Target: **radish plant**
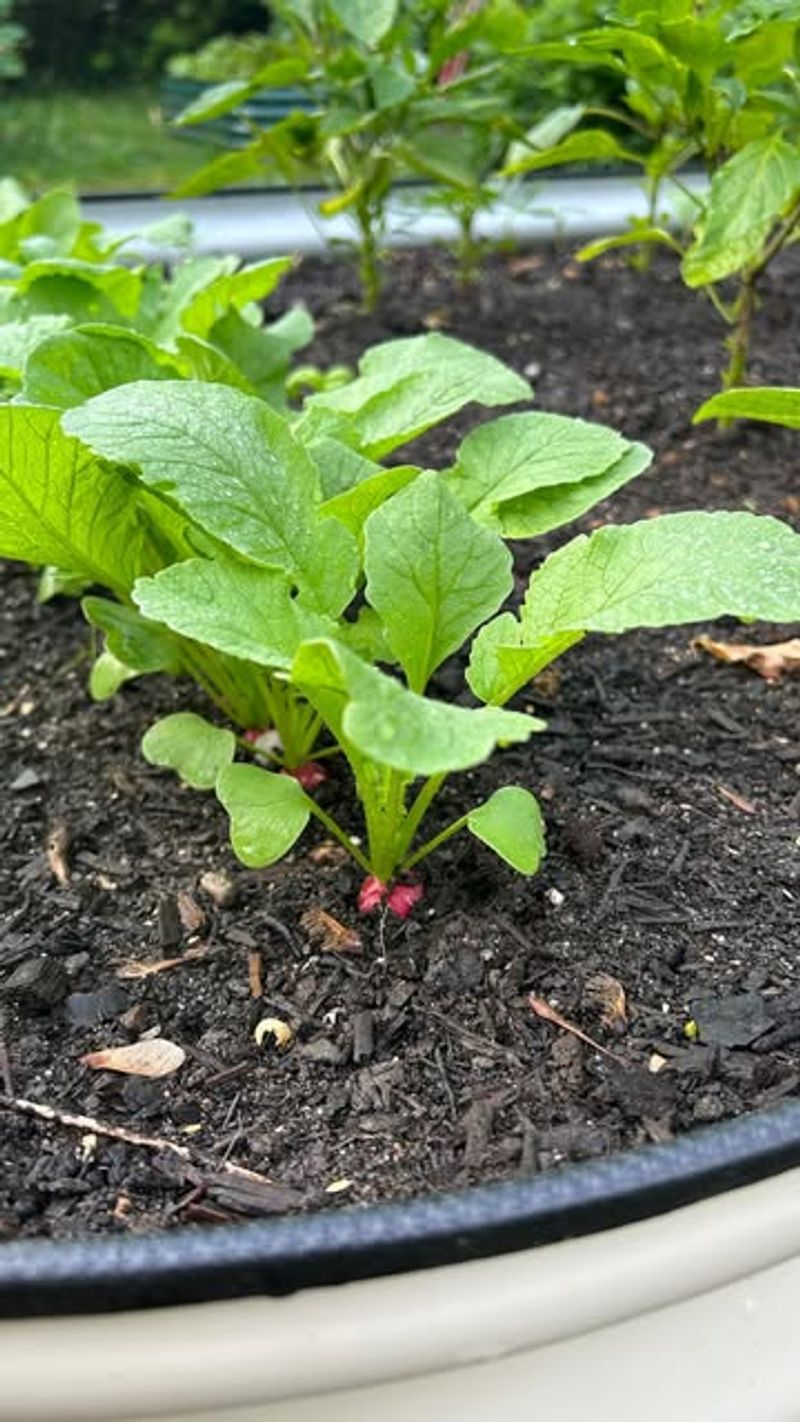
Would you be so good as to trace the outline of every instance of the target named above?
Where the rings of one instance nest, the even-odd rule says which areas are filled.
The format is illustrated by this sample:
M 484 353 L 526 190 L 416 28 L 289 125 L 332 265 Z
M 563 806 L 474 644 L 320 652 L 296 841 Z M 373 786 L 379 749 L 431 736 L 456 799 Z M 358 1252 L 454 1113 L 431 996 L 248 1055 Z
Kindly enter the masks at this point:
M 276 406 L 285 406 L 284 382 L 292 355 L 309 341 L 314 329 L 308 313 L 298 308 L 266 326 L 260 306 L 293 263 L 284 256 L 243 266 L 237 257 L 194 257 L 189 250 L 192 226 L 180 215 L 126 238 L 113 238 L 82 217 L 78 202 L 68 190 L 53 190 L 34 203 L 11 179 L 0 184 L 0 397 L 66 409 L 114 386 L 138 379 L 157 380 L 183 378 L 224 383 L 258 396 Z M 127 250 L 133 240 L 172 248 L 178 258 L 168 274 L 160 264 L 136 262 Z
M 420 471 L 410 466 L 386 470 L 366 453 L 394 447 L 473 400 L 502 405 L 531 395 L 527 383 L 494 359 L 443 337 L 379 346 L 365 358 L 347 414 L 336 407 L 343 391 L 332 389 L 312 396 L 300 416 L 274 411 L 262 400 L 230 386 L 192 381 L 139 380 L 65 411 L 21 402 L 0 407 L 4 454 L 0 464 L 0 555 L 58 567 L 79 587 L 94 584 L 114 597 L 87 596 L 83 610 L 106 641 L 92 674 L 92 693 L 105 698 L 133 675 L 159 671 L 188 674 L 198 682 L 239 730 L 276 728 L 280 742 L 273 756 L 289 766 L 303 765 L 319 732 L 320 718 L 284 674 L 302 637 L 338 632 L 362 647 L 371 631 L 362 621 L 345 630 L 342 617 L 356 593 L 361 575 L 359 529 L 369 511 Z M 196 569 L 196 606 L 221 611 L 213 578 L 235 569 L 245 598 L 260 592 L 264 632 L 255 661 L 224 625 L 199 638 L 177 612 L 160 608 Z M 137 579 L 161 573 L 161 581 L 136 604 L 133 595 Z M 71 381 L 77 379 L 75 358 L 62 366 Z M 94 354 L 94 331 L 83 331 L 88 354 Z
M 104 393 L 63 416 L 65 428 L 126 488 L 190 523 L 192 552 L 158 569 L 142 568 L 130 587 L 129 604 L 146 625 L 261 674 L 327 732 L 328 750 L 346 761 L 360 808 L 359 822 L 344 823 L 296 779 L 236 758 L 250 749 L 228 730 L 179 713 L 151 727 L 143 746 L 148 760 L 175 769 L 187 784 L 215 789 L 230 818 L 233 848 L 247 865 L 268 865 L 290 850 L 312 817 L 345 846 L 365 874 L 360 903 L 407 911 L 420 891 L 415 872 L 428 855 L 461 831 L 470 832 L 523 874 L 534 873 L 544 851 L 543 819 L 529 784 L 509 785 L 442 825 L 436 801 L 448 777 L 478 765 L 502 746 L 528 741 L 544 724 L 507 704 L 535 675 L 588 633 L 689 623 L 727 614 L 784 621 L 800 616 L 800 540 L 785 524 L 744 514 L 680 514 L 580 536 L 550 556 L 532 576 L 520 610 L 510 610 L 511 556 L 504 538 L 526 538 L 563 525 L 643 470 L 650 452 L 603 427 L 531 410 L 499 416 L 466 435 L 451 466 L 440 472 L 380 461 L 474 397 L 496 404 L 522 399 L 526 384 L 492 358 L 438 335 L 385 343 L 366 354 L 351 384 L 313 395 L 291 421 L 234 389 L 185 383 L 137 383 Z M 447 704 L 432 694 L 436 671 L 453 655 L 467 657 L 468 704 Z
M 541 721 L 505 705 L 536 674 L 591 631 L 611 633 L 706 620 L 728 613 L 777 621 L 800 617 L 800 537 L 778 521 L 742 513 L 678 514 L 580 536 L 549 557 L 531 578 L 520 612 L 500 611 L 511 587 L 510 556 L 499 535 L 475 522 L 441 478 L 429 470 L 371 514 L 365 523 L 365 597 L 377 620 L 391 672 L 371 664 L 338 637 L 310 638 L 299 645 L 286 675 L 322 720 L 348 765 L 364 824 L 343 825 L 294 779 L 234 760 L 235 746 L 225 732 L 208 727 L 201 782 L 214 787 L 230 818 L 233 849 L 245 865 L 261 867 L 288 853 L 312 817 L 345 847 L 365 874 L 359 902 L 364 910 L 384 902 L 400 914 L 407 913 L 422 890 L 412 874 L 423 861 L 460 831 L 470 832 L 521 874 L 534 874 L 546 849 L 542 815 L 529 785 L 504 785 L 484 801 L 430 832 L 425 823 L 448 776 L 484 762 L 497 748 L 518 743 L 545 729 Z M 158 724 L 144 740 L 147 759 L 176 769 L 188 783 L 198 783 L 196 731 L 177 717 Z M 451 705 L 427 695 L 431 676 L 445 659 L 471 641 L 467 680 L 478 706 Z M 240 636 L 254 656 L 261 636 L 257 602 L 231 599 Z

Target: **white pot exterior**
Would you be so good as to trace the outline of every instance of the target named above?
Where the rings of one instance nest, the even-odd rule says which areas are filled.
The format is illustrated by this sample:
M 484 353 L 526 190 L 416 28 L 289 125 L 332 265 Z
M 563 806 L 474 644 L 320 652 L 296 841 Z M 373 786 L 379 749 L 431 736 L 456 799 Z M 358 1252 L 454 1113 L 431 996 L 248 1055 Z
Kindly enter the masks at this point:
M 800 1168 L 765 1181 L 649 1220 L 590 1236 L 484 1260 L 302 1292 L 283 1298 L 257 1298 L 127 1313 L 0 1323 L 0 1422 L 309 1422 L 351 1422 L 362 1417 L 387 1422 L 522 1422 L 535 1418 L 545 1422 L 668 1422 L 688 1416 L 701 1422 L 797 1422 L 800 1417 Z
M 180 201 L 180 208 L 195 225 L 195 250 L 199 253 L 236 252 L 247 258 L 276 254 L 325 252 L 333 241 L 353 244 L 356 230 L 347 213 L 326 220 L 319 215 L 318 206 L 330 193 L 323 189 L 296 192 L 284 189 L 258 192 L 236 192 Z M 485 240 L 536 243 L 592 237 L 626 230 L 632 217 L 647 218 L 649 208 L 643 180 L 636 176 L 558 176 L 520 185 L 514 197 L 499 200 L 476 219 L 476 234 Z M 432 190 L 424 185 L 395 188 L 387 203 L 385 244 L 393 247 L 457 241 L 458 223 L 447 211 L 430 208 Z M 153 197 L 121 197 L 84 200 L 82 206 L 87 219 L 100 222 L 111 236 L 124 236 L 176 215 L 176 203 Z M 677 191 L 665 189 L 663 207 L 672 218 L 687 204 Z M 704 178 L 687 174 L 685 188 L 696 193 L 708 186 Z M 159 255 L 159 251 L 142 242 L 133 248 L 148 256 Z

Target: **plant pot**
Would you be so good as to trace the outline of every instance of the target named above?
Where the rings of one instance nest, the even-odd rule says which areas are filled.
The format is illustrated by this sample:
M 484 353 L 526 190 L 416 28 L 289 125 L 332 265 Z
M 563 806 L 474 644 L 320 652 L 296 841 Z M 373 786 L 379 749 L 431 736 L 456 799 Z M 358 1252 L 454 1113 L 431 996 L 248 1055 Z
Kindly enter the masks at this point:
M 227 148 L 241 148 L 253 138 L 253 128 L 268 128 L 295 111 L 310 111 L 315 105 L 306 92 L 295 88 L 275 88 L 261 91 L 231 112 L 208 122 L 173 130 L 177 135 L 191 139 L 214 143 Z M 215 86 L 200 81 L 165 75 L 160 84 L 160 102 L 165 118 L 171 123 L 184 108 Z
M 601 1162 L 519 1181 L 401 1204 L 217 1229 L 66 1244 L 9 1243 L 0 1252 L 1 1422 L 131 1422 L 185 1418 L 219 1422 L 340 1422 L 364 1415 L 405 1422 L 411 1409 L 432 1422 L 538 1418 L 574 1422 L 590 1417 L 659 1422 L 689 1414 L 706 1422 L 794 1422 L 800 1374 L 794 1341 L 800 1282 L 800 1101 L 787 1106 Z

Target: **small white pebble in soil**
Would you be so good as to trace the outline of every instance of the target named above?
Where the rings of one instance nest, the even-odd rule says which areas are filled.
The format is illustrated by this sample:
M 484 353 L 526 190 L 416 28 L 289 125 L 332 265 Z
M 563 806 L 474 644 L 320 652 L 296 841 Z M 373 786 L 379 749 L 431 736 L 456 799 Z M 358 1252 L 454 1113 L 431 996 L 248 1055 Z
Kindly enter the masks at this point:
M 552 887 L 546 890 L 545 895 L 548 901 L 554 908 L 558 909 L 562 907 L 565 901 L 565 896 L 557 887 Z

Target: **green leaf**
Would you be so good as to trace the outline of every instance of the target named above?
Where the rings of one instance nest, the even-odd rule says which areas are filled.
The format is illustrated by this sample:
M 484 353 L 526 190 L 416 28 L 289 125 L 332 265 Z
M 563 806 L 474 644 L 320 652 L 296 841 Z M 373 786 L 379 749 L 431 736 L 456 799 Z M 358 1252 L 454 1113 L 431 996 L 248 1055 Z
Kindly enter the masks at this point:
M 602 129 L 585 129 L 571 134 L 552 147 L 528 152 L 526 156 L 515 157 L 501 170 L 501 176 L 508 177 L 575 162 L 596 161 L 628 162 L 641 165 L 641 157 L 627 149 L 614 136 Z
M 169 715 L 156 722 L 144 735 L 141 747 L 144 757 L 150 764 L 174 770 L 184 784 L 196 789 L 204 790 L 214 788 L 217 778 L 233 759 L 236 747 L 236 738 L 232 731 L 214 726 L 194 713 L 183 712 Z
M 682 255 L 683 250 L 680 244 L 668 231 L 654 226 L 642 225 L 629 231 L 593 241 L 582 247 L 576 254 L 576 260 L 583 262 L 588 262 L 610 251 L 642 244 L 663 244 Z
M 392 496 L 415 480 L 421 472 L 417 466 L 403 465 L 381 470 L 321 504 L 320 513 L 326 517 L 334 517 L 344 524 L 358 538 L 369 516 Z
M 3 236 L 2 230 L 28 208 L 30 201 L 25 191 L 15 178 L 5 177 L 0 180 L 0 240 Z
M 417 85 L 417 81 L 412 73 L 396 64 L 373 62 L 370 68 L 370 81 L 376 109 L 382 111 L 401 105 L 413 94 Z
M 765 242 L 775 224 L 797 201 L 800 194 L 800 150 L 776 132 L 769 137 L 749 143 L 718 169 L 712 180 L 705 211 L 696 239 L 684 257 L 682 269 L 684 279 L 690 287 L 704 286 L 740 271 L 759 259 Z
M 404 669 L 411 690 L 422 692 L 434 670 L 453 652 L 460 648 L 471 632 L 494 613 L 513 587 L 510 552 L 496 535 L 477 526 L 434 472 L 426 472 L 369 517 L 365 530 L 366 598 L 383 620 L 388 645 Z
M 233 363 L 245 376 L 257 392 L 272 403 L 275 381 L 282 383 L 292 355 L 310 342 L 314 333 L 313 321 L 305 309 L 299 306 L 293 308 L 267 327 L 253 327 L 237 309 L 230 309 L 212 328 L 209 338 Z
M 398 0 L 331 0 L 331 9 L 344 27 L 352 36 L 363 44 L 371 47 L 379 43 L 393 25 L 397 14 Z
M 293 438 L 286 421 L 264 403 L 227 386 L 170 381 L 155 383 L 139 382 L 109 392 L 66 414 L 63 424 L 102 457 L 137 467 L 145 484 L 170 495 L 207 530 L 236 551 L 265 565 L 284 568 L 295 577 L 307 601 L 322 611 L 337 616 L 351 599 L 359 564 L 354 537 L 338 521 L 318 517 L 316 469 L 301 445 Z
M 62 257 L 31 261 L 24 269 L 16 284 L 17 299 L 28 296 L 28 308 L 33 312 L 40 311 L 44 314 L 52 294 L 76 320 L 102 319 L 106 304 L 121 316 L 131 319 L 135 316 L 141 293 L 142 280 L 139 273 L 121 266 L 99 264 L 72 258 Z
M 202 257 L 187 259 L 178 266 L 169 285 L 160 289 L 155 317 L 151 324 L 147 325 L 146 332 L 154 341 L 171 347 L 183 329 L 183 317 L 185 312 L 202 294 L 210 286 L 235 272 L 239 261 L 234 257 Z
M 49 564 L 43 567 L 38 580 L 36 598 L 37 602 L 43 604 L 58 596 L 71 597 L 79 597 L 85 590 L 88 584 L 86 578 L 72 570 Z
M 470 832 L 513 868 L 524 875 L 530 876 L 536 873 L 546 852 L 545 828 L 540 808 L 534 796 L 525 789 L 515 786 L 506 786 L 496 790 L 489 799 L 468 814 L 467 823 Z
M 789 387 L 761 387 L 757 388 L 734 388 L 717 394 L 703 404 L 692 417 L 694 423 L 713 418 L 747 418 L 800 430 L 800 389 Z
M 429 429 L 473 401 L 491 407 L 529 399 L 532 393 L 529 383 L 493 357 L 466 344 L 437 333 L 382 343 L 370 349 L 361 360 L 357 378 L 339 389 L 314 395 L 306 402 L 307 419 L 313 423 L 315 416 L 331 413 L 347 416 L 365 454 L 377 459 Z
M 174 122 L 176 126 L 180 127 L 208 121 L 229 112 L 250 96 L 253 91 L 250 81 L 246 79 L 224 81 L 205 89 L 175 117 Z
M 275 61 L 263 67 L 250 78 L 230 80 L 214 85 L 203 92 L 176 116 L 174 121 L 177 126 L 186 126 L 208 121 L 231 111 L 260 90 L 294 84 L 306 75 L 306 65 L 302 60 L 288 58 Z
M 66 436 L 59 426 L 59 412 L 25 405 L 0 407 L 0 555 L 36 564 L 54 564 L 124 594 L 138 573 L 151 570 L 153 559 L 147 553 L 146 528 L 141 518 L 142 497 L 131 480 L 104 466 L 76 440 Z
M 303 308 L 297 306 L 266 328 L 253 326 L 239 311 L 232 309 L 212 327 L 209 339 L 229 357 L 262 396 L 270 394 L 276 380 L 285 375 L 292 354 L 310 342 L 314 334 L 313 320 Z
M 123 685 L 137 677 L 138 673 L 116 657 L 106 648 L 95 660 L 92 666 L 88 682 L 90 697 L 97 702 L 104 702 L 114 697 Z
M 182 310 L 181 323 L 184 331 L 206 338 L 214 325 L 231 308 L 239 310 L 250 302 L 263 300 L 272 293 L 283 275 L 294 264 L 291 257 L 280 257 L 245 266 L 238 271 L 221 275 L 197 292 Z
M 187 198 L 205 195 L 234 184 L 244 184 L 260 178 L 273 156 L 273 134 L 268 130 L 243 149 L 223 153 L 198 169 L 169 195 L 174 198 Z
M 63 410 L 71 408 L 109 389 L 138 380 L 163 380 L 176 378 L 177 370 L 167 353 L 136 332 L 109 325 L 88 325 L 51 335 L 36 346 L 27 361 L 22 392 L 23 398 L 32 403 L 47 405 Z
M 324 507 L 340 495 L 346 494 L 358 485 L 386 472 L 381 465 L 367 458 L 338 439 L 331 436 L 313 438 L 306 446 L 309 455 L 317 468 Z M 296 434 L 302 439 L 308 431 L 302 422 L 296 427 Z M 346 421 L 342 433 L 347 434 Z
M 82 225 L 79 205 L 73 193 L 67 189 L 53 189 L 28 207 L 20 216 L 17 231 L 20 251 L 23 255 L 33 239 L 44 239 L 49 255 L 70 255 Z
M 248 379 L 224 352 L 208 341 L 193 335 L 177 335 L 175 343 L 178 360 L 179 373 L 189 379 L 231 386 L 251 395 L 258 393 Z
M 369 759 L 412 775 L 431 775 L 469 768 L 487 759 L 496 745 L 527 740 L 533 732 L 543 729 L 543 723 L 531 717 L 488 707 L 473 710 L 427 699 L 403 687 L 399 682 L 363 662 L 345 647 L 329 639 L 305 643 L 297 652 L 290 676 L 333 729 L 340 727 L 343 738 Z
M 288 668 L 302 640 L 335 633 L 335 623 L 303 608 L 292 595 L 291 583 L 283 573 L 220 556 L 214 559 L 191 559 L 173 564 L 151 578 L 137 580 L 133 590 L 134 601 L 146 617 L 165 624 L 180 634 L 234 656 L 274 668 Z
M 574 130 L 585 114 L 585 104 L 559 106 L 550 112 L 527 131 L 524 142 L 512 143 L 507 156 L 507 163 L 526 156 L 532 149 L 548 149 L 555 146 Z
M 571 482 L 546 487 L 504 502 L 497 511 L 499 530 L 504 538 L 532 538 L 571 522 L 641 473 L 652 462 L 652 453 L 646 446 L 636 443 L 628 446 L 622 457 L 601 473 L 575 483 Z
M 60 315 L 44 315 L 27 318 L 27 320 L 8 322 L 0 325 L 0 377 L 7 379 L 19 379 L 32 352 L 45 340 L 55 332 L 63 329 L 68 323 L 68 318 Z
M 710 620 L 725 615 L 785 622 L 800 619 L 800 535 L 778 520 L 744 513 L 678 513 L 624 526 L 607 526 L 588 537 L 580 536 L 550 556 L 531 578 L 521 617 L 525 641 L 562 630 L 591 630 L 617 634 L 633 627 L 659 627 Z
M 546 667 L 583 638 L 583 632 L 570 631 L 526 639 L 523 629 L 515 616 L 508 611 L 486 624 L 472 643 L 466 677 L 468 685 L 480 701 L 501 707 Z
M 311 804 L 296 779 L 243 764 L 234 764 L 222 769 L 217 779 L 216 794 L 231 820 L 231 842 L 238 859 L 249 867 L 258 868 L 274 863 L 285 855 L 301 834 L 309 819 Z
M 181 667 L 180 651 L 175 638 L 165 627 L 154 625 L 133 608 L 95 596 L 87 596 L 82 601 L 83 613 L 89 623 L 105 633 L 107 648 L 119 662 L 124 664 L 134 673 L 151 673 L 163 671 L 177 673 Z
M 618 434 L 605 426 L 554 414 L 526 412 L 504 416 L 478 427 L 460 444 L 455 465 L 445 475 L 449 489 L 458 497 L 475 521 L 489 528 L 504 531 L 504 509 L 512 501 L 517 503 L 531 493 L 595 478 L 619 462 L 632 446 Z

